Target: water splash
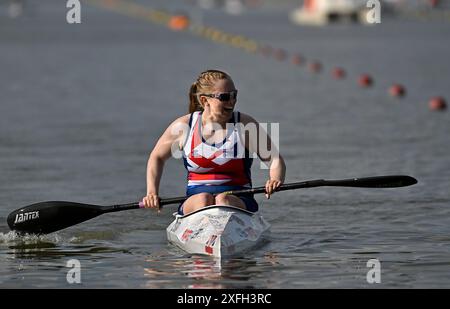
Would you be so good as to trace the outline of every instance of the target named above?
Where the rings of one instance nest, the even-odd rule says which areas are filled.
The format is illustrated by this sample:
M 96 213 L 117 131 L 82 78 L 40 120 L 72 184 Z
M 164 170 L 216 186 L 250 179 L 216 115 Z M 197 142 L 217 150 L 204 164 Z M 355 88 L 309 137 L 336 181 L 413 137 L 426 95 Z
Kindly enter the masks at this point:
M 0 244 L 11 245 L 19 245 L 17 244 L 29 245 L 43 243 L 55 243 L 53 244 L 63 243 L 64 239 L 59 235 L 55 233 L 53 234 L 47 235 L 25 234 L 21 234 L 14 231 L 11 231 L 7 233 L 0 233 Z

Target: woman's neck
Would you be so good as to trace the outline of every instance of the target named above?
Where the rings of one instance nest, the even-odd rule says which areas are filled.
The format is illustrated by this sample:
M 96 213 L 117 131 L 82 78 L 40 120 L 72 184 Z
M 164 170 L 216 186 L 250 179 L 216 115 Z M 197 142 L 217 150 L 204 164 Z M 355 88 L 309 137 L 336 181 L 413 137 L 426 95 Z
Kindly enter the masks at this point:
M 208 125 L 213 123 L 218 124 L 224 129 L 226 128 L 226 124 L 231 120 L 231 116 L 229 119 L 225 120 L 216 117 L 210 113 L 206 110 L 205 109 L 202 113 L 202 118 L 201 116 L 202 122 L 202 126 Z

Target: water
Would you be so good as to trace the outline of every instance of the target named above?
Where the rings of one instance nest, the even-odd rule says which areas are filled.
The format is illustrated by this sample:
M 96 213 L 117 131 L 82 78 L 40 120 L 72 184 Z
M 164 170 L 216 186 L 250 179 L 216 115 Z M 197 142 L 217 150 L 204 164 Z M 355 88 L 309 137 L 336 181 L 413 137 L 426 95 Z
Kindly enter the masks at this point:
M 449 114 L 428 111 L 427 100 L 435 94 L 450 98 L 449 87 L 450 22 L 383 19 L 382 24 L 375 27 L 344 25 L 322 28 L 297 27 L 285 18 L 290 2 L 284 1 L 282 7 L 270 6 L 239 16 L 230 16 L 217 9 L 202 17 L 205 24 L 292 52 L 301 52 L 309 59 L 318 59 L 324 63 L 324 72 L 316 75 L 309 73 L 306 68 L 248 53 L 185 33 L 172 32 L 163 27 L 84 4 L 82 25 L 66 25 L 65 4 L 55 0 L 47 0 L 31 6 L 25 16 L 9 20 L 3 13 L 0 22 L 1 99 L 0 110 L 0 287 L 47 288 L 74 287 L 66 282 L 68 260 L 79 259 L 82 269 L 82 287 L 139 288 L 343 288 L 355 287 L 412 288 L 450 287 L 450 203 Z M 104 215 L 56 233 L 41 237 L 20 237 L 10 232 L 6 224 L 6 216 L 17 208 L 40 201 L 63 200 L 105 205 L 138 201 L 145 193 L 145 168 L 149 152 L 166 126 L 187 110 L 186 90 L 199 72 L 211 67 L 224 69 L 232 75 L 239 90 L 239 109 L 264 122 L 280 122 L 280 148 L 288 165 L 287 182 L 324 178 L 335 179 L 390 174 L 409 174 L 420 180 L 416 186 L 394 189 L 318 188 L 282 192 L 268 201 L 257 195 L 263 215 L 273 225 L 269 242 L 242 257 L 219 261 L 207 257 L 187 255 L 167 243 L 165 228 L 172 220 L 173 206 L 169 206 L 159 215 L 147 210 L 134 210 Z M 184 195 L 185 175 L 181 162 L 171 160 L 166 165 L 160 193 L 163 197 Z M 381 284 L 369 285 L 366 280 L 368 259 L 378 259 L 381 263 Z M 171 10 L 192 8 L 188 2 L 139 1 L 145 5 Z M 403 100 L 387 96 L 387 87 L 394 82 L 404 83 L 409 93 Z M 360 89 L 356 83 L 357 75 L 366 72 L 373 74 L 376 83 L 372 89 Z M 349 77 L 341 82 L 331 79 L 330 70 L 335 64 L 346 68 Z M 268 174 L 255 162 L 253 176 L 255 186 L 262 185 Z

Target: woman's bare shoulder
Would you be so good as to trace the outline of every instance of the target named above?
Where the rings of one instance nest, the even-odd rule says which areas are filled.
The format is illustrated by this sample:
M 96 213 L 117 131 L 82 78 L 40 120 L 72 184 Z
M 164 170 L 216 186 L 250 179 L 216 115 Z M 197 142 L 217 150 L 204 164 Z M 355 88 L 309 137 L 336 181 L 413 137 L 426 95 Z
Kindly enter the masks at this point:
M 174 127 L 182 125 L 187 125 L 189 124 L 190 116 L 192 114 L 187 114 L 180 117 L 179 117 L 172 121 L 172 123 L 168 126 L 170 127 Z
M 189 130 L 189 126 L 190 114 L 188 114 L 177 118 L 170 123 L 170 124 L 166 129 L 162 137 L 166 140 L 170 140 L 183 139 L 185 135 Z
M 184 115 L 178 118 L 173 121 L 174 123 L 176 122 L 189 123 L 189 121 L 191 114 L 187 114 L 185 115 Z

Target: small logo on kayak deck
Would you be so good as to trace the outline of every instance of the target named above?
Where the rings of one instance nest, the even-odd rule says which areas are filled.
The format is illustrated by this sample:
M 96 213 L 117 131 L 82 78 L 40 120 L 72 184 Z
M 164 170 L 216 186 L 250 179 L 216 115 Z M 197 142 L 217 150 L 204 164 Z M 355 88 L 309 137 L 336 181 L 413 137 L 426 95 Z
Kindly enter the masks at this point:
M 205 253 L 212 255 L 213 253 L 213 247 L 209 246 L 205 246 Z
M 181 241 L 186 242 L 190 236 L 193 232 L 193 230 L 187 229 L 183 232 L 181 239 Z
M 245 229 L 245 231 L 250 239 L 257 239 L 258 236 L 254 229 L 251 227 L 249 227 Z
M 16 218 L 15 219 L 14 224 L 22 223 L 26 221 L 38 219 L 39 217 L 39 211 L 32 211 L 34 212 L 29 212 L 16 214 Z
M 217 238 L 217 235 L 211 235 L 206 243 L 206 246 L 214 246 L 215 243 Z

